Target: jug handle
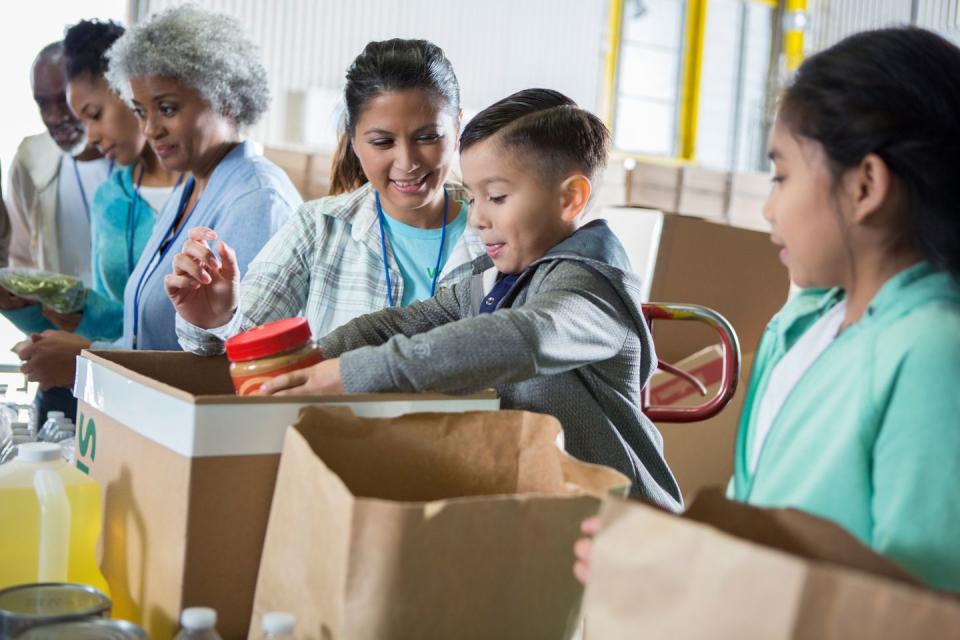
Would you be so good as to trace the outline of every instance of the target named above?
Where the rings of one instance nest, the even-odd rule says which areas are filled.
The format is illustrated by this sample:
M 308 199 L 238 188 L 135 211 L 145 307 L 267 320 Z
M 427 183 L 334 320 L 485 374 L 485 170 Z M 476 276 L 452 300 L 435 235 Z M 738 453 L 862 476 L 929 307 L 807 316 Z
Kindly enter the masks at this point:
M 40 515 L 40 527 L 37 582 L 66 582 L 69 557 L 69 546 L 71 522 L 71 509 L 61 477 L 54 469 L 38 469 L 34 475 L 34 489 L 38 500 Z

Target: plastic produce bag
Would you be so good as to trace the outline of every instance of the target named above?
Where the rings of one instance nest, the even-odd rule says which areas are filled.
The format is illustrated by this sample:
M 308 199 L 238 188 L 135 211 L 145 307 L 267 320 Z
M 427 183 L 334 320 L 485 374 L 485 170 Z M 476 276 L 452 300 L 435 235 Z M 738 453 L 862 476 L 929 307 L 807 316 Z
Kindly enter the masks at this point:
M 0 273 L 0 286 L 18 297 L 37 302 L 61 314 L 70 314 L 80 311 L 84 305 L 86 294 L 86 289 L 80 279 L 72 276 L 25 268 L 1 268 Z

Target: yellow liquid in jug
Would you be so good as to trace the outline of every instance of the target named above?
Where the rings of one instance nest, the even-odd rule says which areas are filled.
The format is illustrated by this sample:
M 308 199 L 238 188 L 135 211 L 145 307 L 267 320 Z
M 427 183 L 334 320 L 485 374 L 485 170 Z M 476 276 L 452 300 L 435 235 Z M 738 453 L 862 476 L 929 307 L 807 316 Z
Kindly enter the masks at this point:
M 0 487 L 0 588 L 20 584 L 37 582 L 40 535 L 40 513 L 36 494 L 32 488 L 20 488 Z M 109 596 L 108 586 L 97 565 L 96 552 L 101 523 L 101 501 L 99 484 L 91 480 L 87 482 L 64 485 L 71 510 L 71 525 L 67 582 L 93 586 Z

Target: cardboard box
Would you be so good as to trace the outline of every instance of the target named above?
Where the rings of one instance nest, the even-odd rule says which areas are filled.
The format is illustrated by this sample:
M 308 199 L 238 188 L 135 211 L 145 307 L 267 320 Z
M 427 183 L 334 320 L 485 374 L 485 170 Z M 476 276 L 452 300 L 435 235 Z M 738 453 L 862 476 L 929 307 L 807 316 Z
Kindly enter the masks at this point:
M 729 320 L 737 332 L 743 352 L 754 352 L 765 326 L 786 301 L 789 288 L 789 277 L 768 234 L 691 217 L 638 208 L 618 207 L 596 212 L 593 217 L 605 218 L 626 249 L 634 270 L 642 279 L 647 300 L 656 302 L 698 304 L 717 311 Z M 716 334 L 703 324 L 687 322 L 654 322 L 653 333 L 658 357 L 667 362 L 676 362 L 717 341 Z
M 732 175 L 730 200 L 727 212 L 727 218 L 730 224 L 735 226 L 769 233 L 771 229 L 769 222 L 763 217 L 763 210 L 771 189 L 770 173 L 738 172 Z
M 328 152 L 295 145 L 265 147 L 263 156 L 285 171 L 305 201 L 313 200 L 328 195 L 332 155 Z
M 582 520 L 596 513 L 601 499 L 612 491 L 625 496 L 630 480 L 611 468 L 580 462 L 554 445 L 561 424 L 551 416 L 520 411 L 420 414 L 386 420 L 359 418 L 344 410 L 308 408 L 286 436 L 257 585 L 253 634 L 263 613 L 274 610 L 293 612 L 298 620 L 297 637 L 306 640 L 340 640 L 546 638 L 558 640 L 571 637 L 578 625 L 582 589 L 572 575 L 572 548 Z
M 717 221 L 725 222 L 730 186 L 730 173 L 699 167 L 684 167 L 681 172 L 681 178 L 677 208 L 672 211 L 685 215 L 694 216 Z
M 247 637 L 258 567 L 284 435 L 303 407 L 315 404 L 346 406 L 362 416 L 389 417 L 417 411 L 450 412 L 497 409 L 500 404 L 492 392 L 463 398 L 433 394 L 374 394 L 336 397 L 262 398 L 234 396 L 225 358 L 202 358 L 180 352 L 84 352 L 78 360 L 75 394 L 78 398 L 77 466 L 99 481 L 104 497 L 103 556 L 102 569 L 111 587 L 115 616 L 143 624 L 154 638 L 172 638 L 181 609 L 190 606 L 211 606 L 219 612 L 218 629 L 225 639 Z
M 740 415 L 753 362 L 753 352 L 741 355 L 741 373 L 737 389 L 733 397 L 719 414 L 707 420 L 685 424 L 660 422 L 657 426 L 663 437 L 665 457 L 677 479 L 683 494 L 687 500 L 705 488 L 726 485 L 732 475 L 735 443 Z M 721 350 L 718 344 L 706 348 L 674 364 L 677 368 L 695 375 L 707 388 L 707 396 L 701 396 L 696 388 L 680 378 L 658 370 L 650 381 L 651 405 L 694 406 L 702 404 L 715 395 L 719 387 L 722 370 Z
M 679 195 L 681 180 L 681 167 L 643 162 L 637 162 L 632 169 L 627 170 L 625 178 L 627 188 L 625 202 L 628 205 L 673 212 L 677 211 L 679 203 Z
M 608 206 L 623 206 L 626 202 L 628 173 L 625 164 L 625 160 L 621 157 L 611 157 L 601 175 L 594 180 L 592 201 L 591 208 L 604 208 Z
M 603 528 L 596 538 L 591 563 L 591 574 L 585 597 L 586 639 L 613 640 L 643 637 L 683 640 L 704 638 L 846 640 L 891 640 L 903 638 L 960 638 L 960 602 L 956 597 L 926 589 L 897 564 L 872 552 L 837 525 L 808 514 L 788 509 L 761 509 L 725 500 L 717 491 L 701 494 L 682 516 L 672 515 L 638 502 L 611 499 L 602 509 Z

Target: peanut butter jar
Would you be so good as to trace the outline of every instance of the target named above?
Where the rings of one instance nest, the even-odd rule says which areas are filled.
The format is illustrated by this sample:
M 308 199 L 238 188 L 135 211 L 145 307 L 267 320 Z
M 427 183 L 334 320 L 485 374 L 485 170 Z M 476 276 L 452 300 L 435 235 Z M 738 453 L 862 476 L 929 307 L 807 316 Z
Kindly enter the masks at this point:
M 280 375 L 317 364 L 323 360 L 322 353 L 313 341 L 309 326 L 305 318 L 291 318 L 266 324 L 230 338 L 226 343 L 227 356 L 230 362 L 230 372 L 237 395 L 244 396 L 256 394 L 264 383 Z

